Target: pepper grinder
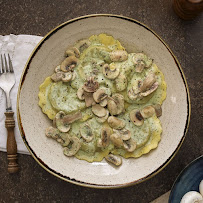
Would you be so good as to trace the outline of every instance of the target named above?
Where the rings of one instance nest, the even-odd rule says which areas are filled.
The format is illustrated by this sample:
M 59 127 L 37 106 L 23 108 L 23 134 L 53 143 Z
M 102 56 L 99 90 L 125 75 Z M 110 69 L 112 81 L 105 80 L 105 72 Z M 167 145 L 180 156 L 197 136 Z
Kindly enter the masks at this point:
M 203 10 L 203 0 L 173 0 L 173 8 L 175 12 L 178 16 L 184 20 L 191 20 L 193 19 L 200 14 Z

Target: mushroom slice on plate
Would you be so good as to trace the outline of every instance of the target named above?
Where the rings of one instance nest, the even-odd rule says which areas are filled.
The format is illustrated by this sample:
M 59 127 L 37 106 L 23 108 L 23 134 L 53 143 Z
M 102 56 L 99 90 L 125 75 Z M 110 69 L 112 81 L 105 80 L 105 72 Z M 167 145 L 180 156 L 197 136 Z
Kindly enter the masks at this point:
M 131 132 L 128 130 L 127 129 L 117 130 L 114 129 L 113 131 L 121 136 L 121 139 L 125 141 L 130 139 L 131 137 Z
M 96 91 L 99 87 L 99 83 L 96 81 L 95 81 L 93 77 L 90 77 L 84 85 L 83 87 L 84 91 L 88 92 L 92 92 L 92 93 Z
M 157 104 L 153 105 L 153 106 L 155 110 L 156 116 L 159 117 L 162 115 L 162 108 L 160 104 Z
M 82 53 L 85 49 L 89 47 L 91 43 L 88 39 L 84 39 L 79 41 L 78 41 L 75 46 L 75 47 L 79 49 L 80 53 Z
M 118 68 L 113 64 L 108 65 L 110 64 L 104 64 L 103 67 L 103 75 L 107 78 L 112 80 L 118 77 L 120 71 L 119 68 Z
M 111 115 L 116 115 L 117 113 L 117 105 L 114 99 L 110 97 L 108 97 L 107 102 L 107 107 Z
M 110 139 L 115 146 L 119 147 L 123 146 L 123 141 L 120 135 L 116 133 L 114 133 L 110 135 Z
M 84 96 L 86 107 L 89 107 L 95 104 L 95 102 L 93 98 L 93 93 L 84 91 Z
M 119 130 L 124 128 L 125 127 L 125 123 L 124 120 L 122 120 L 116 117 L 112 116 L 111 115 L 108 119 L 108 122 L 109 126 L 113 128 L 114 129 L 119 129 Z
M 156 78 L 154 73 L 150 73 L 144 80 L 140 86 L 139 88 L 141 92 L 145 92 L 147 90 L 156 82 Z
M 82 113 L 81 112 L 77 112 L 73 114 L 65 115 L 63 118 L 63 122 L 68 123 L 66 124 L 70 124 L 76 121 L 77 120 L 81 119 L 82 117 Z
M 101 146 L 103 147 L 107 147 L 109 144 L 110 140 L 110 136 L 112 132 L 111 128 L 107 127 L 103 127 L 101 131 Z
M 107 104 L 107 98 L 103 99 L 100 103 L 99 101 L 100 106 L 105 107 Z
M 203 198 L 201 194 L 199 192 L 195 191 L 190 191 L 186 193 L 182 198 L 180 203 L 201 203 L 203 202 Z
M 64 75 L 65 74 L 61 71 L 59 71 L 55 73 L 51 76 L 51 79 L 55 82 L 61 81 Z
M 103 107 L 102 107 L 98 104 L 96 104 L 92 106 L 92 112 L 97 116 L 101 118 L 102 117 L 106 116 L 107 114 L 107 110 Z
M 93 97 L 96 103 L 99 103 L 103 100 L 108 96 L 105 91 L 104 89 L 97 89 L 99 90 L 95 90 L 97 91 L 93 93 Z
M 120 156 L 111 154 L 108 155 L 104 158 L 109 162 L 115 165 L 116 166 L 120 166 L 122 164 L 122 160 Z
M 143 125 L 144 121 L 143 117 L 138 109 L 133 109 L 130 113 L 130 120 L 135 124 L 133 125 L 139 126 Z
M 56 73 L 61 71 L 60 66 L 59 64 L 55 69 L 55 71 Z
M 67 82 L 71 81 L 72 77 L 72 72 L 67 72 L 63 74 L 62 80 L 63 82 Z
M 84 90 L 81 86 L 77 91 L 77 95 L 80 100 L 84 100 L 85 99 L 84 94 Z
M 64 147 L 63 151 L 64 155 L 68 156 L 72 156 L 76 154 L 79 150 L 81 146 L 80 140 L 76 137 L 69 137 L 70 142 L 67 147 Z
M 118 91 L 120 92 L 126 89 L 127 87 L 127 79 L 125 75 L 123 74 L 119 74 L 119 76 L 115 79 L 116 85 L 117 92 Z
M 110 54 L 110 57 L 111 61 L 116 62 L 117 61 L 122 62 L 120 61 L 124 61 L 128 59 L 128 53 L 126 51 L 122 50 L 114 50 L 116 51 L 112 51 Z
M 61 64 L 60 67 L 63 72 L 68 72 L 75 68 L 77 64 L 78 60 L 75 56 L 71 56 L 67 57 Z
M 125 149 L 129 152 L 133 152 L 136 148 L 136 142 L 131 138 L 128 140 L 124 141 L 123 145 L 124 149 Z
M 94 136 L 90 126 L 86 123 L 87 124 L 85 124 L 81 126 L 80 127 L 80 135 L 84 138 L 86 142 L 91 142 L 93 140 Z
M 64 121 L 64 118 L 66 114 L 62 111 L 59 111 L 56 115 L 55 119 L 56 117 L 56 125 L 58 129 L 62 132 L 68 132 L 70 129 L 70 124 L 68 122 Z
M 59 138 L 60 131 L 58 129 L 51 126 L 49 127 L 45 130 L 45 135 L 48 137 L 55 139 Z
M 143 108 L 140 112 L 143 118 L 148 118 L 154 115 L 155 111 L 154 107 L 150 105 L 151 106 L 147 106 Z
M 102 123 L 103 123 L 107 120 L 109 115 L 109 111 L 107 110 L 106 109 L 107 113 L 106 116 L 102 117 L 96 117 L 97 122 Z
M 123 95 L 117 93 L 113 95 L 112 98 L 115 102 L 117 106 L 117 115 L 123 112 L 124 108 L 124 99 Z
M 153 92 L 158 88 L 159 84 L 158 82 L 155 82 L 147 91 L 143 92 L 140 93 L 141 98 L 143 95 L 144 97 L 149 95 Z
M 70 47 L 66 50 L 66 54 L 67 58 L 69 56 L 74 56 L 78 58 L 80 57 L 80 50 L 79 52 L 78 48 L 74 47 Z

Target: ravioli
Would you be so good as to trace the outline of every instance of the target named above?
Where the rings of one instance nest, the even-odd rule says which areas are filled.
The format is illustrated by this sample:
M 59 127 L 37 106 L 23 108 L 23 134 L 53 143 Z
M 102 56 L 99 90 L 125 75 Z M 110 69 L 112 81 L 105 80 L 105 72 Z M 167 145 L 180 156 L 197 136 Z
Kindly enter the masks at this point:
M 118 40 L 104 33 L 92 36 L 88 39 L 83 39 L 77 42 L 73 46 L 68 48 L 66 52 L 67 56 L 62 63 L 55 68 L 55 73 L 51 76 L 46 78 L 39 88 L 39 105 L 44 113 L 52 120 L 54 120 L 54 125 L 46 129 L 46 136 L 54 139 L 61 145 L 66 156 L 74 156 L 81 160 L 85 160 L 89 162 L 101 161 L 105 158 L 107 161 L 119 166 L 122 162 L 121 157 L 128 158 L 132 157 L 137 158 L 149 152 L 157 147 L 161 138 L 162 130 L 161 122 L 158 117 L 161 115 L 161 106 L 166 97 L 166 88 L 167 88 L 163 74 L 150 57 L 147 56 L 143 53 L 128 53 Z

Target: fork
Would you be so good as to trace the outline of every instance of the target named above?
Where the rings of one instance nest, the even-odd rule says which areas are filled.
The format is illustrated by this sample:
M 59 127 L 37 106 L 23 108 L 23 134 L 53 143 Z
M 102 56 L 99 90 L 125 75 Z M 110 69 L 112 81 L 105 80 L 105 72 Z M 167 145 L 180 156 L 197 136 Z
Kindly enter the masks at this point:
M 12 63 L 10 57 L 9 53 L 8 55 L 8 59 L 6 59 L 6 55 L 4 53 L 4 60 L 3 62 L 3 57 L 1 53 L 1 58 L 0 77 L 0 87 L 4 92 L 6 96 L 6 110 L 5 114 L 6 118 L 5 122 L 5 126 L 7 129 L 7 135 L 8 133 L 7 140 L 7 150 L 8 168 L 8 172 L 10 173 L 14 173 L 18 171 L 19 167 L 17 163 L 17 146 L 14 133 L 15 123 L 15 121 L 13 117 L 14 113 L 12 110 L 10 96 L 10 91 L 13 87 L 15 83 L 15 77 Z

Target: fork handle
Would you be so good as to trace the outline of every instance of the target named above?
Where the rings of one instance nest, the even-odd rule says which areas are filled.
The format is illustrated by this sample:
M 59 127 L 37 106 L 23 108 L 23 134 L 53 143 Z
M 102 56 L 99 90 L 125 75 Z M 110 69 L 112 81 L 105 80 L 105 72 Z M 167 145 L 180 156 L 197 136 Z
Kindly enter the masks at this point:
M 8 168 L 8 172 L 11 173 L 16 173 L 19 169 L 19 167 L 17 161 L 17 146 L 14 133 L 15 123 L 15 121 L 13 117 L 14 113 L 14 112 L 10 111 L 12 112 L 5 112 L 6 119 L 5 122 L 5 126 L 7 129 L 7 150 Z

